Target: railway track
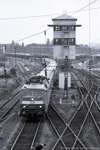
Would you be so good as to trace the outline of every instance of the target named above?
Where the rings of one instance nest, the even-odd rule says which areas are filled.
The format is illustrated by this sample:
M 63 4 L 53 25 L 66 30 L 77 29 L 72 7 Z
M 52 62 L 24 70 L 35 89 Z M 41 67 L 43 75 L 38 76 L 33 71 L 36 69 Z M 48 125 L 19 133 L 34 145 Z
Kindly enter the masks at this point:
M 6 112 L 5 112 L 1 115 L 0 113 L 0 120 L 7 116 L 8 115 L 10 115 L 8 114 L 12 112 L 12 109 L 16 106 L 19 101 L 19 99 L 17 100 L 6 110 L 6 109 L 5 107 Z M 11 111 L 11 112 L 10 112 L 10 111 Z
M 40 72 L 43 68 L 42 66 L 42 69 L 39 65 L 39 67 L 35 66 L 37 67 L 34 66 L 29 62 L 24 61 L 24 65 L 20 60 L 19 62 L 18 60 L 17 65 L 19 69 L 18 68 L 19 72 L 19 73 L 22 77 L 23 82 L 29 81 L 27 80 L 31 77 L 29 76 L 33 76 Z
M 11 101 L 18 93 L 19 95 L 19 91 L 18 91 L 8 99 L 1 103 L 0 105 L 0 109 L 5 105 Z
M 53 126 L 56 133 L 57 133 L 58 139 L 55 143 L 53 147 L 52 146 L 52 150 L 66 149 L 67 150 L 71 149 L 73 143 L 76 137 L 78 140 L 78 147 L 75 148 L 80 148 L 87 149 L 79 138 L 77 138 L 76 129 L 74 132 L 73 130 L 70 126 L 71 123 L 73 119 L 76 115 L 78 111 L 78 109 L 75 113 L 73 117 L 70 121 L 71 122 L 67 123 L 66 122 L 63 118 L 57 111 L 53 106 L 54 105 L 50 105 L 50 109 L 47 109 L 51 112 L 48 112 L 50 116 L 49 115 L 50 121 L 53 125 L 51 126 Z
M 8 100 L 5 101 L 4 103 L 1 104 L 0 106 L 0 123 L 4 122 L 7 119 L 7 117 L 9 117 L 10 115 L 12 116 L 11 114 L 14 114 L 15 112 L 17 113 L 16 109 L 19 109 L 17 108 L 18 106 L 17 105 L 19 103 L 19 99 L 15 98 L 16 95 L 18 94 L 18 92 L 13 97 L 8 99 Z M 14 98 L 15 98 L 15 99 Z
M 19 72 L 19 73 L 22 77 L 23 82 L 26 82 L 29 78 L 29 73 L 30 75 L 29 70 L 26 70 L 23 65 L 21 61 L 18 61 L 17 64 Z
M 10 150 L 28 150 L 33 149 L 31 148 L 35 146 L 34 145 L 38 132 L 38 131 L 40 127 L 41 121 L 38 122 L 26 121 L 24 124 L 17 137 L 15 140 L 15 141 Z
M 82 84 L 87 92 L 86 99 L 83 104 L 84 105 L 86 106 L 87 110 L 86 116 L 84 122 L 84 124 L 82 124 L 81 129 L 78 134 L 78 138 L 79 137 L 83 129 L 85 124 L 86 124 L 87 118 L 88 118 L 93 121 L 91 122 L 93 123 L 96 136 L 96 137 L 100 137 L 100 125 L 96 122 L 100 121 L 98 120 L 99 118 L 95 116 L 99 116 L 98 115 L 96 115 L 100 113 L 99 109 L 100 110 L 98 103 L 96 101 L 97 94 L 99 89 L 99 84 L 95 79 L 94 81 L 93 76 L 91 78 L 93 79 L 89 79 L 91 81 L 92 85 L 89 90 L 84 83 L 80 80 L 78 75 L 77 74 L 78 79 Z M 80 87 L 78 87 L 80 93 L 82 93 L 82 89 L 81 91 Z M 73 146 L 74 147 L 77 141 L 78 140 L 76 140 Z M 87 75 L 88 79 L 90 77 L 90 75 Z M 99 138 L 97 138 L 99 142 L 100 144 L 100 142 Z M 81 110 L 83 107 L 82 105 Z
M 86 149 L 86 150 L 90 148 L 90 149 L 92 148 L 93 149 L 94 148 L 91 142 L 89 141 L 84 141 L 81 137 L 83 134 L 84 126 L 86 125 L 87 121 L 87 120 L 91 119 L 95 129 L 95 132 L 99 138 L 99 135 L 96 133 L 99 133 L 99 128 L 96 120 L 95 120 L 92 110 L 93 112 L 93 107 L 91 112 L 91 107 L 92 107 L 99 89 L 98 84 L 96 83 L 91 82 L 91 86 L 89 89 L 89 86 L 85 86 L 85 84 L 81 83 L 83 82 L 79 80 L 78 77 L 75 80 L 81 84 L 83 88 L 78 88 L 81 95 L 82 100 L 78 107 L 76 111 L 68 123 L 65 122 L 63 118 L 62 118 L 64 126 L 62 125 L 62 130 L 59 129 L 61 128 L 57 126 L 57 123 L 59 119 L 56 120 L 56 122 L 54 121 L 51 121 L 57 130 L 58 139 L 55 144 L 53 148 L 51 149 L 54 150 L 59 149 L 59 146 L 62 149 L 74 150 L 75 149 Z M 60 118 L 54 115 L 55 114 L 53 110 L 50 111 L 51 116 L 50 119 L 52 120 L 54 116 L 54 118 Z M 62 124 L 61 121 L 59 124 Z M 97 109 L 98 111 L 100 110 L 98 109 Z M 97 113 L 96 111 L 95 115 Z M 96 92 L 91 92 L 94 91 Z
M 4 102 L 6 98 L 7 100 L 8 96 L 10 99 L 11 96 L 16 94 L 16 90 L 18 93 L 19 89 L 19 84 L 15 84 L 17 85 L 12 86 L 9 90 L 0 97 L 0 104 L 1 104 L 3 100 Z
M 62 134 L 63 131 L 66 126 L 65 123 L 60 115 L 56 110 L 57 109 L 54 109 L 53 105 L 49 105 L 48 112 L 46 115 L 50 123 L 53 128 L 53 129 L 55 132 L 59 140 L 61 134 Z M 66 147 L 62 139 L 60 139 L 59 148 L 59 149 L 64 148 L 66 149 Z M 51 150 L 55 149 L 55 146 L 57 150 L 57 147 L 56 147 L 58 143 L 57 141 L 57 144 L 55 140 L 56 145 L 55 143 L 51 149 L 53 149 Z
M 98 94 L 100 88 L 99 83 L 99 82 L 92 73 L 91 75 L 90 72 L 80 71 L 82 74 L 82 75 L 86 76 L 86 79 L 87 77 L 90 83 L 91 81 L 91 86 L 89 82 L 88 86 L 87 83 L 85 83 L 81 81 L 80 81 L 85 88 L 88 93 L 88 88 L 90 88 L 90 92 L 89 90 L 90 94 L 91 100 L 95 101 L 96 104 L 98 109 L 100 109 L 98 104 L 96 100 L 96 98 Z M 78 78 L 79 78 L 79 77 L 78 76 Z

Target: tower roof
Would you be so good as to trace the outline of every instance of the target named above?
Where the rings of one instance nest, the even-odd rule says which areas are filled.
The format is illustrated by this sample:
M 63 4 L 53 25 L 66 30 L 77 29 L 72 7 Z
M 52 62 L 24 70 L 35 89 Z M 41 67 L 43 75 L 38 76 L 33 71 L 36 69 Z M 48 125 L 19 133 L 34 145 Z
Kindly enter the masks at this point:
M 64 14 L 62 15 L 61 15 L 51 20 L 54 20 L 52 21 L 57 20 L 74 20 L 74 21 L 78 19 L 72 17 L 65 14 Z

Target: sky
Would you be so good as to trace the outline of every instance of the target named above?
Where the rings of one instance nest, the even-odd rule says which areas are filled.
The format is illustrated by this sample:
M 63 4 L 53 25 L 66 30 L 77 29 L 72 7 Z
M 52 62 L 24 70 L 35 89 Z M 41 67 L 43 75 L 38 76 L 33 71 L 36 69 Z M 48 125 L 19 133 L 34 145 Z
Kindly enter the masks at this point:
M 48 31 L 48 24 L 53 24 L 52 19 L 66 12 L 67 14 L 68 15 L 77 18 L 77 20 L 76 24 L 81 24 L 82 26 L 81 27 L 77 27 L 76 34 L 76 44 L 81 44 L 96 43 L 100 43 L 100 0 L 0 0 L 0 44 L 7 43 L 11 43 L 13 39 L 16 42 L 20 44 L 22 43 L 26 44 L 35 43 L 45 43 L 46 39 L 49 38 L 51 42 L 53 38 L 53 30 L 51 27 Z M 79 10 L 85 6 L 86 6 L 84 9 L 78 12 L 73 15 L 74 12 Z M 90 6 L 90 18 L 89 15 L 89 5 L 88 7 L 89 2 L 93 2 Z M 46 37 L 44 33 L 45 30 L 47 30 L 46 35 Z M 26 38 L 26 37 L 30 37 L 31 38 Z M 42 34 L 37 34 L 40 33 Z M 33 35 L 35 36 L 30 36 Z

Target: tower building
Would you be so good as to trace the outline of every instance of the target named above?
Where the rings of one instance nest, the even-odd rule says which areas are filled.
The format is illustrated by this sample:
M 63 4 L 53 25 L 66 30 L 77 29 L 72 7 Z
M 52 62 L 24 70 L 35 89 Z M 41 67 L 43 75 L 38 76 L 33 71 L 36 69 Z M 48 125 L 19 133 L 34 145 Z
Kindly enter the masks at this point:
M 69 59 L 75 59 L 76 57 L 76 27 L 80 27 L 82 25 L 76 25 L 76 23 L 77 19 L 72 17 L 65 14 L 62 15 L 57 17 L 51 20 L 53 20 L 53 25 L 48 25 L 49 27 L 53 27 L 53 38 L 54 36 L 53 41 L 53 58 L 56 59 L 65 59 L 66 56 Z

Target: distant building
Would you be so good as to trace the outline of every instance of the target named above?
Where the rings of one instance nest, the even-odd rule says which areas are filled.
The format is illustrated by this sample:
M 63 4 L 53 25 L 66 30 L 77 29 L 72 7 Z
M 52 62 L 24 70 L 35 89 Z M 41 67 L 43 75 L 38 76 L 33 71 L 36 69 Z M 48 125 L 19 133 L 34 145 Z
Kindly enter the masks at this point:
M 76 56 L 88 56 L 86 57 L 95 56 L 100 56 L 100 49 L 98 49 L 94 47 L 90 47 L 87 45 L 80 44 L 82 45 L 76 45 Z
M 51 20 L 53 20 L 53 25 L 49 25 L 47 26 L 53 27 L 54 38 L 53 40 L 54 44 L 53 49 L 53 55 L 54 59 L 64 59 L 67 55 L 68 59 L 75 59 L 76 57 L 76 27 L 80 27 L 82 25 L 76 25 L 76 23 L 77 19 L 72 17 L 65 14 L 62 15 L 57 17 Z
M 33 44 L 29 44 L 25 47 L 24 51 L 25 53 L 29 53 L 32 54 L 33 57 L 38 55 L 39 56 L 44 56 L 42 55 L 47 56 L 52 58 L 53 56 L 53 46 L 49 44 L 39 44 L 31 43 Z
M 4 47 L 3 49 L 4 45 L 2 44 L 0 44 L 0 61 L 1 61 L 3 57 L 3 53 L 4 49 L 3 51 Z
M 76 56 L 83 55 L 90 55 L 91 51 L 91 50 L 88 45 L 76 45 Z
M 14 52 L 19 53 L 24 53 L 31 54 L 33 57 L 38 56 L 43 56 L 41 55 L 47 56 L 52 58 L 53 56 L 53 49 L 52 45 L 49 44 L 49 40 L 48 40 L 47 44 L 37 44 L 35 43 L 29 44 L 26 46 L 25 47 L 23 42 L 22 45 L 17 44 L 19 43 L 14 43 L 14 41 L 12 41 L 12 43 L 8 46 L 7 47 L 6 53 L 16 53 Z

